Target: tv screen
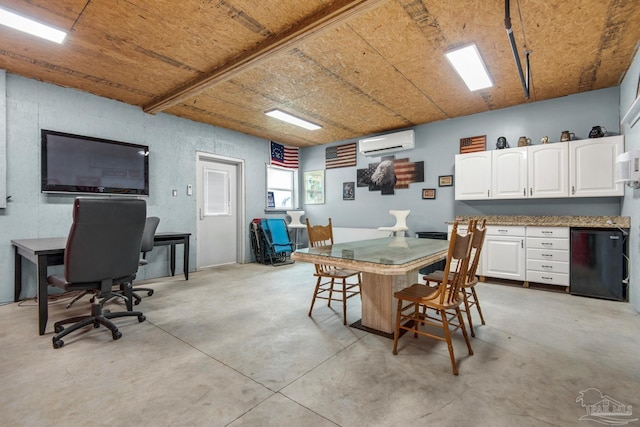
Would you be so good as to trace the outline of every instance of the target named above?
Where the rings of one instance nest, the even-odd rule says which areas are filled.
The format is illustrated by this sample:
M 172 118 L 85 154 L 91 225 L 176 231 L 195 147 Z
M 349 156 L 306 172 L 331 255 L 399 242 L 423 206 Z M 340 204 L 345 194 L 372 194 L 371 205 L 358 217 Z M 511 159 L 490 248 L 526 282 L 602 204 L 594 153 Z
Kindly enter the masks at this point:
M 92 194 L 149 195 L 148 146 L 64 133 L 42 129 L 41 134 L 41 191 L 53 193 L 85 193 Z

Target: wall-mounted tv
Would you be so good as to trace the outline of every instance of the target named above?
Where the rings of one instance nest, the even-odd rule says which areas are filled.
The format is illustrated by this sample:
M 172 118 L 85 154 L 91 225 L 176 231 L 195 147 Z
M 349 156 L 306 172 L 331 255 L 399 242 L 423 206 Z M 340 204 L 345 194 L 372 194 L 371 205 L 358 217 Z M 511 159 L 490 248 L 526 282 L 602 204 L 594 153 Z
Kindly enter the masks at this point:
M 49 193 L 73 193 L 130 195 L 149 196 L 149 150 L 147 146 L 77 135 L 42 129 L 41 134 L 41 191 Z

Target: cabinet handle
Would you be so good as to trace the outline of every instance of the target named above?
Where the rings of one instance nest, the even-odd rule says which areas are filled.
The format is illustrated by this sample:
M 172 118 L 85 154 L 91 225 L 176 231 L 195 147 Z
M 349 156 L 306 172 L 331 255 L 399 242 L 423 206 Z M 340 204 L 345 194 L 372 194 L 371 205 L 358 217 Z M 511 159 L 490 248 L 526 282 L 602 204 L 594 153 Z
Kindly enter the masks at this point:
M 542 268 L 551 269 L 553 269 L 553 266 L 543 265 L 541 265 Z
M 546 234 L 551 235 L 554 233 L 551 231 L 547 231 L 543 230 L 542 233 L 542 234 Z
M 530 194 L 532 197 L 532 186 L 530 189 Z
M 547 246 L 552 247 L 553 244 L 548 242 L 544 242 L 540 243 L 544 246 Z
M 524 240 L 521 240 L 521 248 L 525 247 L 523 245 Z
M 554 256 L 551 254 L 541 254 L 542 257 L 547 257 L 551 258 Z
M 498 232 L 502 233 L 506 233 L 509 231 L 505 229 L 498 229 Z
M 526 188 L 523 188 L 523 196 L 526 197 Z
M 575 186 L 572 186 L 571 194 L 575 194 Z
M 548 280 L 552 280 L 552 277 L 549 277 L 541 276 L 542 279 Z
M 490 195 L 490 190 L 487 190 L 487 196 L 489 199 Z

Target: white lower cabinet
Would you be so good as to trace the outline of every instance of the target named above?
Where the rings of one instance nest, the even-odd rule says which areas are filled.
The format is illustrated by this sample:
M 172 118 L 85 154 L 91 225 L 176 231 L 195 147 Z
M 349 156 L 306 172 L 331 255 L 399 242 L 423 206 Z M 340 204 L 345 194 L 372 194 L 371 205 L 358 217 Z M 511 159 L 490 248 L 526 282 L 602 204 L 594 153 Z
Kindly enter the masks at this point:
M 482 271 L 482 276 L 524 281 L 526 276 L 525 272 L 525 250 L 524 246 L 525 234 L 525 226 L 487 226 L 482 255 L 483 266 Z
M 530 282 L 547 284 L 559 286 L 569 286 L 569 268 L 570 256 L 569 247 L 570 229 L 566 227 L 514 226 L 496 226 L 488 225 L 477 274 L 484 277 L 506 279 L 524 282 L 527 287 Z M 459 229 L 460 234 L 465 234 L 467 230 L 467 224 L 460 224 Z M 449 239 L 453 225 L 449 225 Z
M 526 270 L 526 281 L 561 286 L 569 286 L 569 227 L 544 227 L 530 226 L 526 228 L 526 247 L 527 251 Z

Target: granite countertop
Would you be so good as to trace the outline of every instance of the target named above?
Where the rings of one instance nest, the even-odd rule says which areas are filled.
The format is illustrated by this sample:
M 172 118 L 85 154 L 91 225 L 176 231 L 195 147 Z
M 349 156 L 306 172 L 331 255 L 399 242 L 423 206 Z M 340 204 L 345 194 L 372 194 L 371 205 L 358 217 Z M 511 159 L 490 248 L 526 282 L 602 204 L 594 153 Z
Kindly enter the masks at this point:
M 630 228 L 630 217 L 624 216 L 514 216 L 505 216 L 490 215 L 486 216 L 460 216 L 455 219 L 461 222 L 466 222 L 470 219 L 478 219 L 487 218 L 487 225 L 502 225 L 539 226 L 576 227 L 607 228 Z M 448 223 L 453 223 L 453 220 Z

